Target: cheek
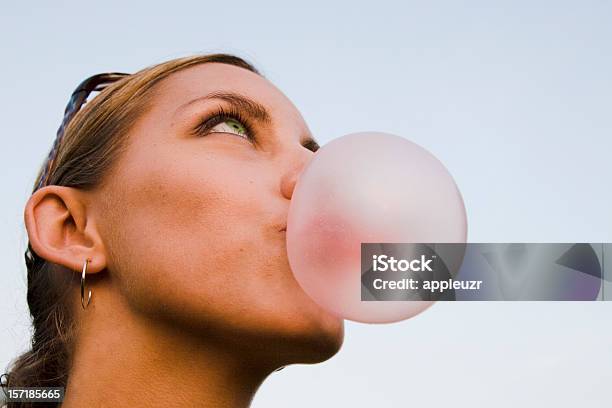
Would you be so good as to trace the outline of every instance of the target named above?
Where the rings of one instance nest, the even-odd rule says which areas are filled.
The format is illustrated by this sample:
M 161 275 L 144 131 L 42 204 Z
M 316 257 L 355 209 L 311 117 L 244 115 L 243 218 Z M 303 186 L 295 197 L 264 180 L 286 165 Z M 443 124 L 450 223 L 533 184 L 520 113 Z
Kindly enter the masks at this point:
M 125 197 L 125 208 L 129 210 L 121 222 L 126 242 L 134 259 L 138 259 L 139 268 L 150 277 L 168 283 L 178 284 L 182 281 L 202 290 L 217 287 L 223 283 L 224 270 L 230 268 L 236 270 L 245 259 L 237 253 L 254 250 L 253 245 L 260 232 L 256 223 L 258 207 L 256 189 L 252 184 L 233 177 L 218 178 L 212 171 L 185 172 L 174 169 L 156 177 L 149 175 L 146 180 L 133 186 Z
M 287 293 L 287 286 L 292 278 L 285 260 L 283 236 L 272 228 L 273 212 L 270 207 L 274 200 L 271 178 L 266 181 L 266 171 L 252 169 L 249 173 L 259 175 L 250 177 L 236 173 L 235 168 L 245 169 L 244 164 L 231 166 L 217 162 L 216 168 L 200 168 L 196 171 L 183 161 L 181 165 L 166 163 L 161 172 L 150 171 L 138 181 L 134 176 L 118 193 L 121 203 L 111 224 L 121 226 L 112 243 L 112 253 L 124 295 L 133 306 L 148 313 L 174 313 L 181 316 L 197 316 L 199 320 L 209 323 L 214 320 L 232 325 L 244 325 L 244 320 L 253 310 L 272 309 L 277 298 L 266 296 L 265 292 Z

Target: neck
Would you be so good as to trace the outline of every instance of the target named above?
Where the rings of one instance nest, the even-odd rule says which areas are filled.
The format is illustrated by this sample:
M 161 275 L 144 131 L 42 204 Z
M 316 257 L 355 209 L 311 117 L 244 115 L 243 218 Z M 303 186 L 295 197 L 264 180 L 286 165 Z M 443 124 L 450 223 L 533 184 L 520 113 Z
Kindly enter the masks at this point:
M 81 321 L 78 337 L 75 341 L 73 360 L 62 408 L 90 406 L 128 407 L 139 406 L 154 406 L 175 407 L 196 406 L 241 408 L 248 407 L 256 391 L 270 372 L 270 368 L 248 362 L 235 351 L 224 349 L 217 343 L 193 336 L 164 324 L 135 314 L 124 305 L 114 304 L 98 297 L 102 306 L 94 308 L 94 298 L 87 310 L 83 311 L 79 302 L 78 307 Z

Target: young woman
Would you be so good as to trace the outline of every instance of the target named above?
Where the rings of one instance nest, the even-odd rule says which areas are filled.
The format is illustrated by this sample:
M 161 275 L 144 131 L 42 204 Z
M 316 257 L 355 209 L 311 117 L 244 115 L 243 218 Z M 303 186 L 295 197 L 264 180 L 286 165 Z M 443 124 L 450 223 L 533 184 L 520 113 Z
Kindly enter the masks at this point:
M 261 382 L 272 372 L 290 363 L 317 363 L 336 354 L 343 342 L 343 321 L 321 309 L 303 292 L 293 277 L 286 257 L 285 236 L 287 212 L 297 178 L 318 147 L 296 107 L 242 58 L 217 53 L 168 61 L 133 74 L 108 74 L 90 78 L 74 93 L 56 142 L 41 170 L 24 214 L 29 243 L 25 256 L 28 272 L 28 302 L 34 323 L 33 348 L 15 361 L 8 373 L 8 386 L 66 386 L 63 407 L 247 407 Z M 91 90 L 102 91 L 79 109 Z

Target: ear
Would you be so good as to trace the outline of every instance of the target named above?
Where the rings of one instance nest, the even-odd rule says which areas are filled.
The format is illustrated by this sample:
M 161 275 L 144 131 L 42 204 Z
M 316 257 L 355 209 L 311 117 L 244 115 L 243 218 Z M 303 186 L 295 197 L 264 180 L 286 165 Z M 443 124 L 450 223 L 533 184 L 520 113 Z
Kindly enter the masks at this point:
M 92 209 L 88 206 L 87 193 L 75 188 L 52 185 L 37 190 L 29 199 L 26 205 L 24 213 L 25 224 L 32 249 L 42 258 L 75 271 L 80 271 L 86 259 L 91 261 L 88 265 L 88 272 L 94 273 L 105 269 L 107 261 L 105 248 L 98 231 Z

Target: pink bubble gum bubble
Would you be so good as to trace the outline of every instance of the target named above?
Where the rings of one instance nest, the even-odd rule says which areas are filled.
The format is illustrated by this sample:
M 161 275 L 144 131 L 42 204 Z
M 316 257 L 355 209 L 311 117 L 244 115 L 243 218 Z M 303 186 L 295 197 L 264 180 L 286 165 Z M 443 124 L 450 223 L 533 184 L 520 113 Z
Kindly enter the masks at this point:
M 425 149 L 399 136 L 377 132 L 364 132 L 351 134 L 335 139 L 319 149 L 298 180 L 290 205 L 287 228 L 287 248 L 289 262 L 295 277 L 307 294 L 317 303 L 332 313 L 346 319 L 368 323 L 387 323 L 407 319 L 417 315 L 432 305 L 432 301 L 361 301 L 361 242 L 412 243 L 467 242 L 467 217 L 462 197 L 451 175 L 440 161 Z

